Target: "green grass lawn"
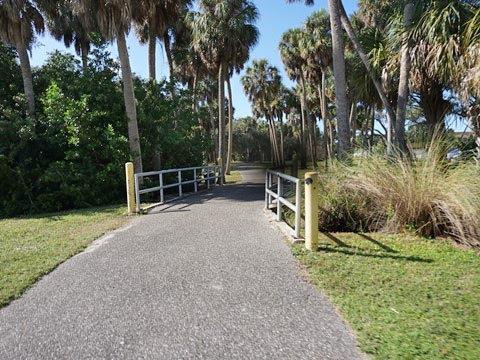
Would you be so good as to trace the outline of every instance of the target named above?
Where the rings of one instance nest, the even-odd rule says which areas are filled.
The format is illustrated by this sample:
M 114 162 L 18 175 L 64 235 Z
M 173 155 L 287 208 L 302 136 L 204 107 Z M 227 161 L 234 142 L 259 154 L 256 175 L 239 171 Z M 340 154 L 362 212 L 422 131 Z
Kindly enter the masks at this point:
M 335 234 L 322 234 L 318 252 L 308 253 L 301 244 L 293 246 L 293 253 L 306 268 L 313 283 L 327 294 L 354 329 L 363 351 L 378 359 L 480 359 L 480 256 L 474 252 L 461 250 L 441 240 L 429 240 L 401 235 L 339 233 Z
M 111 206 L 109 207 L 95 208 L 29 217 L 0 220 L 0 307 L 4 306 L 19 296 L 40 277 L 48 273 L 61 263 L 86 248 L 92 241 L 108 231 L 115 229 L 128 222 L 131 218 L 125 216 L 126 206 Z
M 240 172 L 236 167 L 233 163 L 230 174 L 225 174 L 225 176 L 226 184 L 228 185 L 241 183 L 242 182 L 242 178 Z

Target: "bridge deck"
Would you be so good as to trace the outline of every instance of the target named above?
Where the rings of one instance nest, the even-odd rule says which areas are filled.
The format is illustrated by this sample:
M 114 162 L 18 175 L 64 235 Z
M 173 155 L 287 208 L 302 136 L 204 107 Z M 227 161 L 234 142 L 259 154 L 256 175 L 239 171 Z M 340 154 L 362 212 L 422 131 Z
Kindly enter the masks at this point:
M 135 358 L 282 359 L 309 358 L 355 359 L 360 357 L 352 333 L 336 312 L 326 297 L 304 281 L 285 241 L 268 223 L 262 213 L 263 201 L 263 171 L 259 169 L 241 166 L 244 184 L 226 187 L 171 203 L 135 220 L 129 228 L 105 236 L 102 245 L 76 256 L 60 266 L 19 299 L 0 311 L 0 359 L 40 358 Z

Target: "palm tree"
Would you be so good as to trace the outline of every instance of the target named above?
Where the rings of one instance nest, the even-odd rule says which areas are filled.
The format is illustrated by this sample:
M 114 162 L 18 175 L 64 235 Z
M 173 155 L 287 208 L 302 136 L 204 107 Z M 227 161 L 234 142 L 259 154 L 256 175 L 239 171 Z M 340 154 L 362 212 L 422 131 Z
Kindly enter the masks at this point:
M 420 106 L 425 116 L 429 133 L 431 137 L 438 128 L 443 131 L 445 127 L 444 120 L 447 114 L 453 110 L 453 104 L 444 97 L 445 91 L 450 91 L 456 80 L 465 77 L 460 62 L 466 49 L 462 45 L 462 40 L 469 21 L 474 18 L 479 5 L 472 2 L 447 0 L 449 1 L 423 2 L 422 14 L 411 30 L 409 39 L 412 43 L 412 81 L 414 90 L 418 93 Z
M 44 32 L 44 20 L 35 2 L 26 0 L 12 0 L 10 1 L 4 1 L 0 2 L 0 40 L 6 44 L 14 47 L 18 53 L 24 86 L 24 91 L 28 104 L 28 111 L 29 115 L 34 116 L 35 112 L 35 103 L 31 68 L 28 53 L 28 51 L 34 39 L 35 32 L 40 33 Z
M 324 10 L 313 13 L 308 19 L 305 24 L 305 34 L 307 35 L 302 37 L 301 49 L 302 55 L 306 60 L 307 64 L 307 80 L 315 87 L 318 92 L 318 96 L 320 108 L 320 112 L 324 126 L 324 147 L 328 159 L 331 155 L 328 148 L 328 122 L 327 109 L 326 86 L 326 81 L 327 73 L 332 63 L 332 50 L 330 30 L 330 22 L 328 13 Z
M 171 76 L 172 76 L 173 65 L 172 56 L 170 49 L 170 37 L 168 33 L 169 29 L 174 26 L 179 22 L 183 21 L 183 18 L 192 0 L 140 0 L 132 3 L 132 17 L 135 23 L 135 27 L 138 39 L 142 43 L 148 43 L 148 53 L 149 75 L 150 79 L 156 79 L 156 42 L 159 37 L 163 42 L 167 53 Z
M 238 50 L 240 39 L 244 38 L 244 32 L 246 27 L 256 28 L 253 26 L 258 17 L 257 9 L 251 1 L 247 0 L 201 0 L 199 4 L 201 11 L 190 15 L 187 21 L 192 31 L 192 45 L 195 50 L 200 56 L 202 60 L 209 69 L 218 73 L 218 89 L 219 133 L 219 155 L 222 161 L 222 174 L 225 174 L 225 161 L 226 157 L 225 140 L 225 90 L 224 86 L 229 67 L 234 65 L 239 52 L 244 54 L 244 51 Z
M 335 85 L 335 96 L 336 112 L 338 135 L 338 155 L 341 159 L 345 158 L 350 151 L 350 130 L 347 107 L 348 105 L 346 91 L 346 83 L 345 60 L 344 51 L 345 53 L 344 38 L 340 13 L 340 0 L 328 0 L 330 17 L 332 44 L 332 54 Z M 303 0 L 308 5 L 312 5 L 315 0 Z M 286 0 L 290 2 L 295 2 L 301 0 Z
M 99 31 L 108 40 L 116 39 L 121 66 L 123 85 L 123 91 L 126 111 L 128 122 L 128 134 L 130 150 L 132 154 L 133 158 L 135 172 L 139 173 L 143 171 L 141 151 L 137 118 L 136 101 L 134 91 L 132 75 L 125 35 L 129 32 L 132 20 L 131 13 L 131 1 L 127 0 L 72 0 L 73 6 L 74 14 L 80 17 L 90 31 Z
M 228 72 L 227 81 L 227 88 L 229 103 L 229 116 L 228 139 L 227 156 L 226 173 L 230 175 L 233 151 L 233 124 L 234 120 L 233 107 L 233 100 L 230 79 L 234 72 L 240 73 L 243 68 L 245 63 L 248 61 L 251 49 L 255 46 L 258 40 L 259 32 L 255 26 L 249 23 L 239 24 L 239 26 L 244 28 L 235 33 L 240 37 L 230 39 L 233 52 L 232 53 L 231 66 Z
M 74 15 L 71 7 L 70 0 L 61 0 L 59 1 L 48 1 L 42 4 L 41 9 L 46 16 L 47 23 L 47 27 L 52 36 L 57 40 L 63 40 L 66 47 L 70 47 L 73 43 L 76 52 L 81 58 L 82 62 L 82 66 L 84 73 L 88 70 L 88 54 L 90 50 L 91 39 L 83 21 L 80 17 Z
M 301 28 L 295 28 L 289 30 L 283 34 L 279 46 L 281 58 L 290 79 L 295 80 L 300 82 L 301 90 L 300 94 L 301 112 L 302 121 L 300 131 L 300 141 L 301 151 L 300 155 L 301 161 L 301 166 L 305 169 L 307 160 L 307 144 L 306 140 L 308 125 L 308 105 L 305 94 L 305 85 L 306 87 L 304 69 L 306 65 L 306 60 L 302 57 L 301 44 L 301 40 L 304 34 Z
M 282 165 L 281 152 L 278 145 L 276 128 L 274 120 L 274 108 L 275 102 L 280 98 L 282 89 L 281 78 L 278 69 L 268 63 L 268 60 L 262 60 L 254 60 L 251 67 L 246 68 L 246 73 L 241 80 L 244 91 L 252 105 L 252 109 L 255 116 L 260 117 L 265 117 L 269 125 L 269 130 L 272 152 L 272 161 L 275 167 Z

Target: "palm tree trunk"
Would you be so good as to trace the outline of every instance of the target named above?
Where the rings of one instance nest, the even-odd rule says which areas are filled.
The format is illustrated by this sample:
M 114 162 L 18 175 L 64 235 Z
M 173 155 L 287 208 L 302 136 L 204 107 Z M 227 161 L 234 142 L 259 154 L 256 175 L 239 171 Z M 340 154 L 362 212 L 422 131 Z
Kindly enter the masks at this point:
M 328 122 L 329 132 L 329 146 L 330 150 L 329 150 L 331 158 L 333 158 L 334 152 L 334 136 L 335 138 L 334 130 L 334 126 L 332 122 L 330 121 Z
M 335 84 L 335 91 L 336 111 L 338 135 L 338 157 L 341 159 L 345 159 L 350 151 L 350 133 L 347 110 L 346 79 L 343 31 L 340 17 L 339 0 L 328 0 L 329 5 L 332 39 L 333 64 Z
M 357 126 L 356 125 L 356 106 L 355 101 L 352 101 L 350 112 L 349 121 L 351 129 L 351 139 L 352 147 L 354 147 L 356 135 Z
M 301 160 L 301 164 L 302 168 L 306 168 L 308 151 L 307 148 L 307 141 L 306 141 L 308 129 L 308 106 L 306 96 L 306 89 L 304 77 L 303 72 L 300 72 L 300 76 L 302 92 L 301 101 L 300 100 L 301 108 L 301 114 L 302 118 L 301 131 L 302 147 Z
M 194 112 L 197 113 L 198 113 L 197 93 L 198 79 L 199 67 L 197 67 L 195 71 L 193 82 L 193 90 L 192 88 L 193 96 L 193 102 L 192 107 Z
M 82 66 L 83 74 L 86 74 L 88 70 L 88 59 L 89 47 L 87 42 L 82 42 L 81 45 L 81 54 Z
M 305 114 L 303 98 L 300 99 L 301 114 L 300 135 L 299 139 L 300 141 L 300 164 L 301 168 L 306 168 L 307 159 L 306 152 L 305 147 L 306 149 L 305 132 L 305 119 L 304 112 Z
M 284 139 L 283 120 L 283 114 L 281 113 L 278 117 L 280 125 L 280 152 L 281 162 L 281 166 L 285 166 L 285 162 L 284 145 Z
M 209 112 L 211 125 L 211 136 L 214 147 L 213 151 L 214 151 L 212 160 L 216 163 L 217 160 L 219 155 L 218 147 L 218 143 L 216 135 L 216 129 L 215 118 L 214 114 L 213 109 L 210 103 L 210 99 L 208 99 L 207 102 L 207 107 Z
M 225 79 L 225 66 L 222 62 L 219 67 L 218 74 L 218 99 L 219 121 L 219 157 L 222 163 L 222 177 L 225 173 L 225 157 L 226 159 L 225 152 L 225 91 L 224 87 Z
M 374 145 L 374 136 L 375 118 L 375 105 L 373 104 L 371 108 L 371 129 L 370 142 L 370 146 L 369 144 L 370 150 Z
M 156 24 L 156 16 L 152 16 L 149 21 L 149 27 L 148 50 L 148 59 L 149 79 L 155 81 L 156 79 L 156 35 L 154 31 Z
M 268 113 L 267 112 L 266 116 L 269 123 L 269 127 L 270 129 L 272 146 L 273 152 L 274 166 L 279 166 L 281 165 L 280 160 L 280 155 L 278 147 L 278 142 L 276 132 L 276 128 L 275 123 L 273 117 Z
M 315 124 L 315 118 L 310 112 L 308 115 L 308 119 L 309 132 L 308 130 L 310 149 L 311 154 L 312 166 L 315 170 L 317 166 L 316 157 L 316 149 L 315 132 L 314 128 Z
M 321 82 L 318 87 L 318 91 L 320 102 L 320 108 L 323 124 L 324 125 L 323 130 L 324 134 L 323 135 L 323 145 L 325 153 L 325 165 L 328 169 L 328 161 L 331 160 L 331 155 L 329 150 L 328 141 L 329 135 L 328 137 L 327 115 L 327 111 L 325 91 L 325 86 L 326 80 L 325 71 L 322 70 L 321 75 Z
M 228 100 L 229 105 L 228 110 L 229 117 L 228 136 L 228 148 L 227 155 L 226 174 L 230 175 L 231 169 L 232 156 L 233 146 L 233 99 L 230 80 L 230 76 L 227 75 L 227 87 L 228 95 L 229 99 Z
M 21 35 L 21 31 L 19 27 L 16 27 L 14 31 L 15 43 L 16 48 L 19 58 L 23 81 L 24 87 L 24 93 L 27 99 L 28 105 L 28 113 L 31 117 L 35 115 L 35 103 L 33 87 L 32 75 L 29 57 L 28 55 L 27 48 L 22 39 Z
M 268 124 L 269 134 L 271 149 L 271 159 L 273 167 L 277 167 L 277 155 L 275 147 L 275 141 L 274 139 L 272 126 L 270 120 L 268 120 Z
M 171 50 L 170 39 L 170 37 L 167 30 L 163 36 L 163 40 L 166 54 L 169 67 L 170 79 L 171 83 L 173 81 L 174 73 L 173 58 Z
M 143 171 L 141 151 L 137 119 L 136 102 L 134 91 L 133 81 L 129 59 L 128 51 L 125 38 L 125 33 L 122 31 L 117 31 L 117 44 L 121 67 L 123 83 L 123 92 L 128 123 L 128 134 L 130 149 L 133 158 L 135 174 Z
M 406 35 L 403 35 L 403 42 L 401 51 L 400 72 L 399 87 L 398 94 L 395 129 L 396 137 L 396 141 L 401 151 L 406 152 L 408 151 L 405 135 L 405 129 L 406 113 L 409 91 L 409 83 L 411 64 L 411 58 Z M 404 28 L 408 29 L 412 23 L 413 17 L 414 4 L 411 2 L 407 2 L 404 8 Z

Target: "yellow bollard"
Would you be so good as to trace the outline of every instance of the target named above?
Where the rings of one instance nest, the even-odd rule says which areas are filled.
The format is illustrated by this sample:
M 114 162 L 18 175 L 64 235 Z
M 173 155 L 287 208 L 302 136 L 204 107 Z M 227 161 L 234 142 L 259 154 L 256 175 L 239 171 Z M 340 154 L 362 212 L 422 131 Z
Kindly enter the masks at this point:
M 305 174 L 305 244 L 306 248 L 310 251 L 316 251 L 318 247 L 318 172 L 309 172 Z
M 128 214 L 132 214 L 136 212 L 135 192 L 134 169 L 134 165 L 131 161 L 125 164 L 126 181 L 127 199 Z
M 222 158 L 218 158 L 217 160 L 218 164 L 218 167 L 219 165 L 221 170 L 220 173 L 220 185 L 223 186 L 224 178 L 224 173 L 223 162 Z

